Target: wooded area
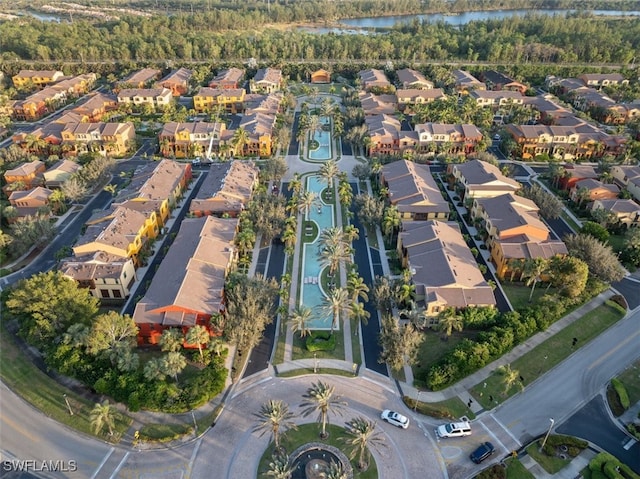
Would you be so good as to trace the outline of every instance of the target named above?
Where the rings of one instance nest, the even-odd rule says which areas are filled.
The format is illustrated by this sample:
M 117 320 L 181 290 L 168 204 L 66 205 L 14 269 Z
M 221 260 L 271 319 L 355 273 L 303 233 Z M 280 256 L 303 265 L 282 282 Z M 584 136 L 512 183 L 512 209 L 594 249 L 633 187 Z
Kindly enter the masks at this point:
M 369 61 L 402 60 L 413 62 L 479 61 L 513 63 L 574 63 L 597 64 L 610 63 L 624 65 L 634 63 L 640 44 L 640 22 L 635 18 L 600 17 L 584 12 L 578 12 L 561 16 L 551 16 L 532 13 L 499 21 L 479 21 L 460 26 L 416 21 L 370 35 L 328 34 L 320 35 L 290 28 L 290 23 L 331 21 L 349 15 L 349 8 L 364 4 L 353 16 L 371 13 L 364 5 L 379 5 L 378 16 L 387 12 L 384 2 L 339 2 L 340 11 L 328 12 L 338 6 L 331 2 L 301 2 L 286 7 L 274 2 L 270 11 L 251 3 L 233 8 L 226 7 L 201 12 L 151 16 L 125 16 L 117 20 L 106 21 L 75 19 L 71 22 L 44 22 L 26 17 L 0 23 L 2 60 L 61 61 L 95 62 L 100 61 L 150 61 L 167 60 L 190 61 L 247 61 L 250 57 L 278 66 L 294 61 L 339 61 L 358 60 Z M 407 1 L 405 7 L 395 2 L 388 4 L 398 6 L 394 13 L 410 11 L 412 2 Z M 295 13 L 304 8 L 310 10 Z

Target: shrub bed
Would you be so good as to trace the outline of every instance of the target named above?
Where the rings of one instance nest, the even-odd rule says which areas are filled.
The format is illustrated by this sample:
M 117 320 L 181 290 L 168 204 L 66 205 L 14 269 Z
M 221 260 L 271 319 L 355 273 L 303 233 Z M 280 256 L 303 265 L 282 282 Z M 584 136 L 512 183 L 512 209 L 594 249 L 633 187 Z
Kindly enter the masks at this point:
M 552 456 L 557 455 L 559 451 L 565 452 L 561 449 L 564 445 L 567 449 L 565 453 L 572 457 L 576 457 L 583 450 L 588 446 L 588 442 L 571 436 L 559 435 L 550 435 L 548 438 L 543 450 L 547 455 Z
M 320 332 L 316 331 L 307 336 L 306 340 L 305 345 L 308 350 L 312 352 L 321 351 L 334 351 L 336 342 L 335 336 L 327 332 Z
M 592 477 L 601 477 L 596 474 L 602 474 L 609 479 L 640 479 L 640 475 L 636 474 L 630 467 L 622 463 L 614 456 L 608 453 L 602 452 L 592 459 L 589 464 L 589 469 L 593 472 Z
M 484 329 L 475 340 L 464 339 L 442 359 L 431 367 L 416 374 L 416 379 L 435 391 L 443 389 L 483 367 L 506 353 L 536 333 L 545 330 L 574 306 L 585 302 L 603 291 L 606 285 L 590 280 L 583 293 L 576 298 L 568 298 L 555 295 L 545 295 L 534 305 L 515 311 L 498 314 L 489 321 L 475 324 L 476 329 Z
M 620 404 L 625 411 L 630 407 L 630 402 L 628 394 L 626 389 L 624 385 L 621 381 L 616 378 L 611 379 L 611 384 L 617 395 L 619 400 Z

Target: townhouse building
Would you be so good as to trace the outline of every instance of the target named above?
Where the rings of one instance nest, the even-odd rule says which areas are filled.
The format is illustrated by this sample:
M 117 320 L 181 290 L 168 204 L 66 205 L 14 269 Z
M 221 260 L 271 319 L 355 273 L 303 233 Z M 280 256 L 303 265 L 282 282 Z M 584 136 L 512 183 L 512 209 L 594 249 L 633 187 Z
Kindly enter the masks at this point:
M 401 160 L 383 165 L 380 175 L 380 183 L 387 190 L 390 203 L 398 208 L 402 220 L 414 220 L 418 221 L 435 220 L 448 221 L 450 212 L 449 203 L 445 200 L 428 166 L 405 160 Z
M 612 167 L 610 172 L 617 182 L 623 187 L 627 189 L 635 200 L 640 202 L 640 166 L 616 165 Z
M 41 185 L 43 182 L 43 175 L 46 170 L 46 166 L 45 163 L 39 160 L 33 160 L 33 161 L 23 163 L 16 167 L 5 171 L 4 175 L 5 183 L 5 191 L 7 191 L 7 186 L 14 185 L 11 189 L 28 190 Z
M 221 122 L 212 123 L 206 122 L 191 122 L 187 123 L 177 122 L 171 122 L 164 125 L 162 130 L 159 135 L 160 152 L 163 156 L 168 157 L 185 158 L 202 156 L 210 158 L 213 155 L 218 155 L 221 151 L 221 144 L 224 144 L 226 128 L 225 124 Z
M 491 287 L 484 278 L 469 247 L 467 246 L 457 223 L 430 220 L 425 222 L 403 222 L 401 231 L 398 236 L 398 253 L 404 267 L 410 270 L 415 287 L 416 303 L 424 309 L 424 315 L 431 318 L 430 325 L 437 325 L 437 315 L 447 307 L 461 309 L 472 306 L 492 307 L 497 304 Z
M 493 90 L 482 90 L 476 89 L 469 93 L 470 97 L 474 99 L 479 106 L 486 107 L 490 107 L 496 110 L 502 107 L 507 107 L 513 105 L 523 105 L 525 97 L 518 91 L 502 90 L 495 91 Z
M 257 71 L 255 76 L 250 82 L 250 89 L 252 93 L 273 93 L 282 89 L 284 80 L 281 70 L 272 68 L 262 68 Z
M 520 183 L 502 174 L 498 167 L 489 163 L 479 160 L 473 160 L 463 163 L 449 165 L 447 170 L 451 182 L 456 185 L 456 190 L 461 194 L 462 198 L 471 198 L 471 199 L 492 197 L 502 195 L 508 193 L 516 193 L 521 187 Z
M 573 201 L 582 202 L 590 202 L 599 199 L 616 199 L 620 192 L 620 188 L 614 184 L 607 184 L 595 179 L 588 178 L 580 180 L 571 188 L 569 196 Z
M 539 216 L 539 208 L 532 200 L 508 193 L 499 196 L 474 198 L 470 215 L 484 236 L 492 261 L 496 268 L 496 274 L 501 280 L 507 278 L 511 280 L 519 279 L 524 268 L 525 261 L 538 258 L 549 259 L 557 255 L 567 255 L 567 248 L 562 241 L 552 239 L 548 228 Z
M 616 224 L 623 225 L 628 228 L 640 226 L 640 204 L 630 199 L 619 199 L 596 199 L 591 205 L 591 211 L 602 209 L 612 214 L 614 216 Z
M 245 75 L 245 70 L 233 67 L 231 68 L 222 70 L 216 74 L 214 78 L 209 82 L 208 86 L 213 89 L 237 89 L 242 88 Z
M 160 78 L 161 72 L 160 70 L 151 68 L 144 68 L 133 72 L 122 80 L 116 83 L 116 89 L 128 88 L 133 89 L 140 89 L 150 87 L 156 80 Z
M 170 106 L 173 96 L 170 89 L 164 88 L 136 88 L 134 89 L 122 89 L 117 95 L 117 100 L 119 104 L 139 106 L 148 105 L 155 109 Z
M 240 88 L 233 89 L 229 88 L 216 88 L 202 87 L 193 98 L 194 104 L 194 108 L 197 112 L 202 113 L 212 112 L 218 109 L 222 112 L 233 114 L 244 112 L 244 102 L 246 93 L 244 89 Z
M 456 69 L 452 71 L 454 87 L 457 92 L 462 94 L 466 94 L 472 91 L 479 90 L 486 90 L 486 85 L 468 72 L 460 69 Z
M 200 188 L 190 203 L 189 212 L 197 217 L 212 215 L 214 216 L 235 218 L 244 210 L 251 199 L 255 188 L 259 181 L 259 170 L 251 161 L 236 161 L 212 164 Z
M 193 73 L 191 70 L 184 68 L 180 68 L 171 72 L 156 83 L 156 87 L 161 88 L 165 88 L 171 91 L 172 95 L 175 97 L 186 95 L 189 91 L 189 83 Z
M 12 77 L 13 85 L 18 89 L 29 88 L 33 87 L 40 88 L 58 81 L 65 75 L 62 71 L 54 70 L 32 70 L 24 69 Z
M 415 124 L 415 131 L 418 137 L 417 152 L 440 152 L 452 154 L 470 154 L 475 152 L 479 144 L 482 140 L 483 136 L 479 129 L 475 125 L 469 124 L 452 124 L 432 123 Z
M 438 88 L 432 88 L 430 89 L 398 89 L 396 92 L 396 96 L 398 108 L 401 111 L 411 113 L 415 105 L 420 105 L 429 103 L 446 98 L 443 90 Z
M 8 199 L 11 206 L 15 208 L 17 213 L 16 218 L 22 218 L 28 216 L 35 216 L 39 214 L 48 214 L 49 201 L 52 191 L 46 188 L 39 186 L 26 190 L 19 190 L 11 192 Z
M 83 167 L 74 161 L 64 159 L 57 162 L 43 173 L 44 183 L 47 188 L 52 189 L 57 189 L 62 187 L 67 180 Z
M 361 84 L 363 90 L 367 91 L 373 89 L 388 90 L 392 90 L 392 85 L 389 80 L 385 74 L 382 70 L 374 69 L 366 69 L 359 72 L 358 74 Z
M 434 88 L 434 83 L 429 80 L 421 73 L 413 69 L 405 68 L 406 69 L 397 70 L 396 74 L 398 78 L 398 85 L 399 89 L 410 90 L 410 89 L 429 90 Z
M 237 155 L 243 156 L 267 158 L 271 156 L 273 151 L 273 134 L 276 123 L 276 116 L 260 113 L 244 114 L 240 121 L 239 128 L 244 130 L 247 135 L 247 142 L 243 144 L 234 144 L 235 140 L 231 139 L 231 145 Z
M 212 328 L 210 320 L 213 314 L 224 313 L 224 287 L 227 274 L 237 259 L 237 250 L 233 242 L 237 229 L 237 219 L 224 219 L 211 216 L 199 218 L 188 218 L 182 222 L 179 232 L 161 264 L 145 295 L 136 305 L 133 318 L 139 329 L 138 344 L 157 344 L 163 331 L 170 328 L 180 329 L 185 335 L 189 329 L 196 325 L 205 326 L 211 335 L 221 334 Z M 185 347 L 196 347 L 185 343 Z

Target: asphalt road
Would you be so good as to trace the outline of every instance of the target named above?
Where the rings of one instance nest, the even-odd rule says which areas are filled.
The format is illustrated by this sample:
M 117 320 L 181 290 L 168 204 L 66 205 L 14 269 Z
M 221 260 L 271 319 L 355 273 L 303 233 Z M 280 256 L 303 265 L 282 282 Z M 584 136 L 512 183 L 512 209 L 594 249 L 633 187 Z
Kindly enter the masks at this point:
M 597 338 L 576 351 L 566 360 L 526 388 L 522 393 L 505 402 L 494 411 L 492 415 L 508 428 L 515 438 L 524 444 L 545 432 L 549 425 L 549 418 L 554 418 L 557 425 L 561 425 L 596 395 L 608 381 L 640 356 L 640 348 L 637 347 L 640 341 L 640 310 L 636 310 L 607 330 Z
M 368 294 L 369 300 L 364 305 L 370 316 L 367 324 L 361 323 L 361 330 L 364 355 L 364 363 L 367 368 L 384 375 L 388 375 L 387 365 L 378 362 L 381 352 L 381 347 L 378 341 L 380 330 L 380 318 L 373 301 L 374 289 L 374 277 L 383 275 L 379 252 L 373 248 L 368 248 L 366 237 L 366 229 L 361 223 L 356 213 L 355 205 L 352 205 L 351 210 L 353 214 L 352 223 L 360 232 L 358 239 L 353 242 L 354 254 L 354 261 L 358 268 L 358 272 L 370 290 Z M 350 183 L 354 196 L 359 193 L 357 183 Z
M 630 310 L 633 310 L 640 306 L 640 283 L 639 281 L 627 278 L 620 281 L 612 284 L 612 288 L 624 296 L 626 300 Z
M 558 433 L 576 436 L 592 442 L 604 450 L 612 454 L 629 466 L 636 472 L 640 474 L 640 442 L 635 442 L 630 447 L 624 448 L 631 441 L 628 435 L 621 431 L 612 421 L 609 415 L 602 395 L 598 395 L 574 414 L 563 424 L 556 429 Z

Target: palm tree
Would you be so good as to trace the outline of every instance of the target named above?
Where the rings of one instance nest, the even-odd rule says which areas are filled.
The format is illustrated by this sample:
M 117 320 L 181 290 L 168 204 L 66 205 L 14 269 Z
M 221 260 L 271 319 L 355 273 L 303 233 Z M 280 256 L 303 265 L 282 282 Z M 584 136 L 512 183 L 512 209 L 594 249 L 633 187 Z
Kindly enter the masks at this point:
M 518 370 L 511 369 L 510 364 L 506 364 L 500 368 L 503 376 L 503 381 L 505 388 L 503 394 L 506 395 L 511 388 L 516 385 L 522 390 L 524 387 L 520 378 L 520 374 Z
M 171 352 L 181 350 L 184 340 L 184 335 L 181 329 L 171 328 L 163 331 L 160 337 L 159 341 L 162 351 L 167 351 Z
M 323 304 L 322 308 L 324 312 L 330 314 L 332 319 L 330 332 L 331 336 L 340 319 L 341 315 L 341 311 L 348 307 L 349 303 L 349 296 L 347 291 L 345 288 L 339 287 L 331 290 L 328 296 L 323 298 Z
M 399 211 L 395 205 L 391 205 L 385 209 L 382 225 L 383 231 L 387 238 L 390 243 L 394 232 L 400 227 L 401 223 L 401 217 Z
M 351 318 L 357 320 L 357 325 L 355 333 L 357 335 L 360 328 L 360 324 L 361 322 L 366 325 L 371 315 L 365 308 L 363 303 L 357 300 L 351 304 L 349 308 L 349 314 Z
M 308 129 L 311 135 L 311 140 L 315 142 L 315 133 L 319 131 L 320 130 L 322 126 L 320 120 L 320 118 L 316 115 L 312 115 L 309 117 L 308 128 Z
M 440 331 L 444 332 L 447 338 L 451 336 L 453 330 L 462 331 L 463 327 L 463 319 L 462 315 L 458 313 L 456 309 L 452 307 L 447 307 L 439 314 L 438 319 L 438 323 Z
M 308 327 L 308 324 L 311 319 L 312 315 L 312 310 L 307 307 L 299 305 L 290 313 L 289 318 L 289 325 L 291 326 L 292 332 L 300 332 L 300 338 L 304 338 L 310 331 Z
M 114 407 L 110 405 L 108 399 L 101 403 L 96 403 L 90 414 L 90 422 L 93 428 L 95 434 L 99 434 L 105 427 L 108 428 L 109 436 L 113 436 L 113 429 L 115 425 L 116 411 Z
M 348 477 L 347 473 L 345 472 L 343 467 L 341 463 L 331 460 L 328 470 L 325 473 L 325 479 L 347 479 Z
M 61 189 L 54 189 L 48 200 L 52 207 L 54 211 L 58 214 L 64 213 L 67 209 L 66 204 L 66 197 L 64 193 Z
M 317 194 L 310 191 L 306 191 L 299 195 L 298 196 L 297 205 L 298 210 L 306 216 L 317 201 Z
M 204 344 L 205 346 L 210 342 L 211 337 L 208 330 L 204 326 L 196 324 L 187 331 L 186 338 L 186 342 L 190 344 L 196 344 L 198 348 L 200 355 L 202 361 L 204 358 L 202 347 Z
M 302 184 L 301 180 L 300 175 L 297 171 L 293 176 L 288 185 L 288 190 L 293 192 L 293 196 L 298 196 L 302 190 Z
M 162 366 L 162 358 L 152 358 L 144 365 L 143 374 L 147 381 L 163 381 L 166 376 Z
M 271 432 L 276 452 L 280 450 L 279 440 L 281 428 L 285 432 L 290 429 L 297 429 L 296 424 L 292 421 L 294 414 L 290 412 L 287 404 L 280 400 L 271 400 L 263 404 L 259 412 L 253 415 L 261 421 L 253 428 L 253 432 L 261 431 L 260 437 L 267 431 Z
M 369 450 L 370 445 L 376 448 L 380 446 L 385 446 L 383 437 L 376 429 L 376 422 L 368 420 L 359 416 L 345 423 L 348 436 L 342 439 L 350 449 L 350 453 L 349 458 L 353 460 L 357 457 L 359 470 L 367 470 L 371 454 Z
M 173 351 L 168 353 L 163 359 L 161 364 L 163 370 L 166 375 L 172 376 L 177 384 L 178 381 L 178 374 L 186 367 L 187 363 L 185 357 L 179 352 Z
M 322 166 L 319 171 L 319 175 L 327 182 L 327 188 L 332 188 L 334 178 L 338 175 L 339 171 L 337 164 L 334 160 L 327 160 Z
M 368 296 L 369 288 L 362 278 L 357 272 L 353 271 L 349 273 L 346 286 L 349 293 L 352 301 L 355 302 L 360 297 L 365 303 L 369 300 Z
M 321 381 L 313 384 L 302 397 L 306 400 L 299 406 L 305 409 L 301 412 L 305 418 L 314 412 L 318 412 L 318 421 L 322 426 L 320 436 L 322 438 L 327 438 L 326 427 L 329 413 L 334 413 L 341 414 L 341 408 L 348 404 L 341 400 L 341 396 L 335 394 L 335 387 Z
M 538 281 L 540 281 L 540 276 L 548 269 L 548 261 L 543 258 L 532 258 L 525 260 L 522 277 L 525 281 L 526 286 L 532 286 L 528 302 L 531 303 L 535 287 Z
M 243 127 L 239 127 L 234 133 L 232 139 L 232 143 L 234 151 L 237 156 L 243 153 L 245 145 L 249 142 L 250 138 L 248 133 Z
M 295 470 L 293 466 L 289 461 L 287 457 L 277 454 L 272 455 L 272 460 L 269 464 L 269 470 L 265 472 L 265 476 L 272 477 L 275 479 L 291 479 L 292 475 Z

